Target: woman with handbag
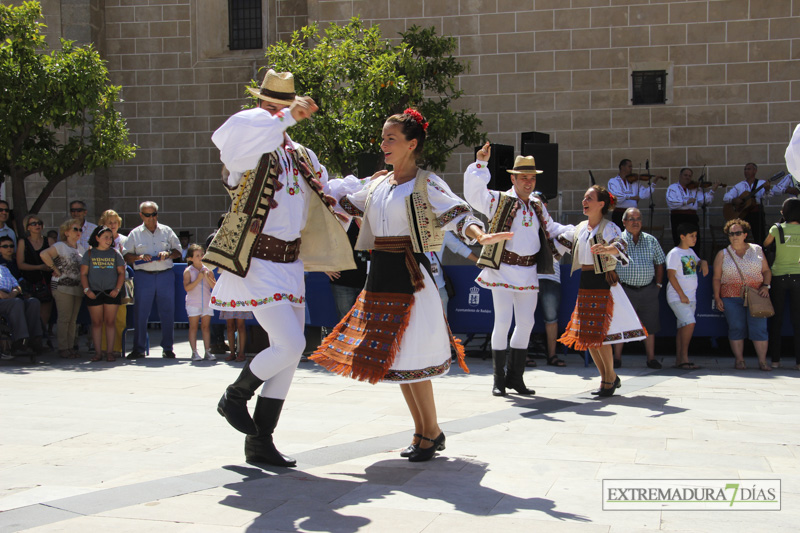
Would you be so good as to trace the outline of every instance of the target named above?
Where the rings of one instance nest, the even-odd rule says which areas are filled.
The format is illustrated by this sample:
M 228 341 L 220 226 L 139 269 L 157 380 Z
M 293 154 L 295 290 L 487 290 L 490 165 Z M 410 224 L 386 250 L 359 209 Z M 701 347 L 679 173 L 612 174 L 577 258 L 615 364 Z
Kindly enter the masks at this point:
M 774 242 L 776 246 L 775 260 L 772 266 L 773 277 L 771 294 L 775 315 L 769 326 L 769 352 L 773 368 L 780 367 L 781 346 L 782 342 L 781 334 L 784 310 L 788 302 L 790 310 L 791 322 L 794 340 L 795 369 L 800 370 L 800 262 L 800 207 L 800 198 L 789 198 L 784 201 L 781 211 L 785 222 L 773 225 L 764 243 L 765 248 Z
M 761 246 L 744 242 L 752 228 L 749 223 L 740 219 L 731 219 L 725 225 L 723 230 L 730 240 L 730 245 L 718 253 L 714 262 L 713 289 L 714 299 L 717 309 L 724 313 L 729 327 L 729 342 L 735 358 L 735 368 L 741 370 L 747 369 L 743 357 L 744 337 L 748 336 L 753 342 L 757 354 L 760 371 L 768 371 L 772 368 L 766 361 L 768 345 L 767 322 L 766 317 L 756 317 L 747 306 L 744 295 L 750 292 L 753 298 L 768 298 L 772 275 Z
M 17 245 L 16 262 L 21 272 L 23 290 L 40 301 L 40 314 L 44 325 L 49 324 L 53 305 L 53 298 L 50 288 L 50 281 L 51 269 L 42 260 L 40 253 L 49 246 L 43 231 L 43 220 L 35 214 L 30 214 L 23 218 L 23 226 L 26 236 L 20 239 Z

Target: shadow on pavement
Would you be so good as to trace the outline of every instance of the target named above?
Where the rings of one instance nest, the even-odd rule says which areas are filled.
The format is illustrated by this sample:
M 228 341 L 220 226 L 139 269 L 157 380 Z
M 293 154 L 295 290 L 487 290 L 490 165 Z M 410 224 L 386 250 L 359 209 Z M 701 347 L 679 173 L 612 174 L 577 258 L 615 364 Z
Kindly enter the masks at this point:
M 331 476 L 353 478 L 353 480 L 324 478 L 296 470 L 276 469 L 271 471 L 281 474 L 265 477 L 265 472 L 259 469 L 239 466 L 224 467 L 248 476 L 244 481 L 226 485 L 227 489 L 235 491 L 235 495 L 226 497 L 219 503 L 260 514 L 246 531 L 317 531 L 351 533 L 372 524 L 372 519 L 355 514 L 359 504 L 384 500 L 388 503 L 387 508 L 401 512 L 428 511 L 434 513 L 452 509 L 474 516 L 509 515 L 521 510 L 538 511 L 560 521 L 589 522 L 588 517 L 559 511 L 554 501 L 546 498 L 520 498 L 480 485 L 489 468 L 487 463 L 459 458 L 433 460 L 423 468 L 402 459 L 383 460 L 365 468 L 363 473 L 332 473 Z

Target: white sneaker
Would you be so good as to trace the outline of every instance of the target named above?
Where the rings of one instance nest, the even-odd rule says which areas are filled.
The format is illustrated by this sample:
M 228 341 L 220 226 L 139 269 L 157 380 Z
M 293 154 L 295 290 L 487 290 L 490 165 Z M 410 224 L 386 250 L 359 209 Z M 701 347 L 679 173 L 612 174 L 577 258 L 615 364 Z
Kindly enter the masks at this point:
M 202 358 L 197 351 L 193 351 L 192 353 L 191 360 L 194 361 L 198 361 L 202 360 Z
M 0 358 L 3 360 L 13 360 L 14 358 L 14 356 L 9 354 L 2 353 L 1 355 L 0 353 Z
M 207 351 L 205 353 L 204 359 L 207 360 L 212 361 L 216 361 L 217 358 L 211 353 Z

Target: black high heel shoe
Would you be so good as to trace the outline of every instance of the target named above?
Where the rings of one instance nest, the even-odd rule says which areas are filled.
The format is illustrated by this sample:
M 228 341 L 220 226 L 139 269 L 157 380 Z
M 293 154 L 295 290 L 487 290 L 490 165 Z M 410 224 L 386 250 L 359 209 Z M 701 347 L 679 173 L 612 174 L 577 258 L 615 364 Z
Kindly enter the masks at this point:
M 602 381 L 601 382 L 601 387 L 598 389 L 590 393 L 591 395 L 596 396 L 600 395 L 601 393 L 604 389 L 603 385 L 606 384 L 611 384 L 613 383 Z
M 614 382 L 613 381 L 614 389 L 620 388 L 621 386 L 621 382 L 619 376 L 617 375 Z M 603 389 L 602 385 L 600 386 L 602 387 L 595 391 L 593 391 L 589 394 L 596 396 L 600 394 Z M 611 384 L 608 382 L 602 382 L 601 380 L 601 383 L 607 384 Z
M 409 457 L 415 453 L 419 450 L 419 444 L 414 444 L 414 442 L 400 452 L 400 456 L 405 458 Z M 413 438 L 415 439 L 417 438 L 422 439 L 422 435 L 414 433 Z
M 432 443 L 430 447 L 426 448 L 418 447 L 415 453 L 409 456 L 408 458 L 410 462 L 420 462 L 427 461 L 433 458 L 436 452 L 437 451 L 441 451 L 445 449 L 445 443 L 446 437 L 442 431 L 436 439 L 430 439 L 421 435 L 420 439 Z
M 606 388 L 604 387 L 599 390 L 597 396 L 600 397 L 608 397 L 613 396 L 616 390 L 616 381 L 614 382 L 600 382 L 606 385 L 611 385 L 611 387 Z

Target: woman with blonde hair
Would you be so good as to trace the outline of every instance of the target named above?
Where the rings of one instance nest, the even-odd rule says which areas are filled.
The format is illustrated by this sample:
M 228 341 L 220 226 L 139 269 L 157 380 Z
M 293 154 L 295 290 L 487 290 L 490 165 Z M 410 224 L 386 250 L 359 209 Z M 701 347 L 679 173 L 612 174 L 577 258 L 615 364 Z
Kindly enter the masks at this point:
M 742 295 L 745 285 L 757 289 L 762 298 L 769 296 L 772 273 L 760 245 L 747 243 L 746 239 L 751 231 L 751 226 L 747 221 L 737 218 L 727 221 L 723 229 L 730 242 L 729 246 L 717 253 L 714 263 L 712 284 L 714 299 L 717 309 L 723 313 L 728 324 L 728 335 L 729 343 L 735 359 L 734 368 L 741 371 L 747 368 L 743 358 L 744 338 L 749 337 L 752 341 L 757 354 L 759 369 L 763 371 L 770 371 L 771 367 L 766 360 L 768 345 L 767 319 L 762 317 L 752 317 L 746 308 Z
M 128 237 L 118 233 L 122 223 L 121 216 L 114 210 L 110 209 L 103 212 L 98 221 L 98 226 L 106 226 L 111 230 L 113 241 L 112 248 L 121 254 L 125 243 Z M 122 335 L 126 327 L 127 313 L 127 305 L 123 304 L 118 306 L 115 322 L 115 333 L 112 356 L 119 357 L 122 355 Z M 106 329 L 102 328 L 101 335 L 102 339 L 101 342 L 106 343 Z M 125 276 L 126 280 L 130 277 L 126 268 Z
M 16 255 L 16 261 L 22 275 L 23 290 L 40 301 L 40 315 L 44 325 L 49 324 L 53 303 L 53 298 L 50 288 L 50 277 L 51 269 L 43 263 L 40 253 L 50 246 L 44 235 L 42 219 L 36 214 L 28 214 L 23 220 L 22 226 L 25 236 L 18 241 Z
M 63 358 L 76 358 L 80 356 L 79 352 L 74 349 L 77 316 L 83 299 L 83 293 L 81 289 L 80 265 L 85 249 L 79 242 L 82 234 L 82 224 L 80 220 L 74 218 L 65 221 L 60 226 L 60 240 L 50 247 L 41 252 L 40 256 L 45 265 L 52 269 L 53 276 L 51 285 L 58 313 L 58 345 L 59 355 Z

